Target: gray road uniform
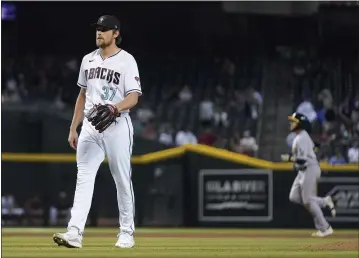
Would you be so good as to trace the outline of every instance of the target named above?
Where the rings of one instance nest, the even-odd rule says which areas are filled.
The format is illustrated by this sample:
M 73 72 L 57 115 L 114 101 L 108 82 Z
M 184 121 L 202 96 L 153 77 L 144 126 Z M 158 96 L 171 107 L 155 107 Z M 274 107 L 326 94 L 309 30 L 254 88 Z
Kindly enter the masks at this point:
M 304 129 L 295 137 L 292 148 L 292 153 L 294 160 L 294 166 L 298 173 L 293 183 L 289 197 L 290 201 L 299 204 L 304 205 L 311 213 L 314 219 L 315 226 L 317 229 L 322 231 L 328 229 L 330 226 L 323 214 L 322 210 L 326 205 L 324 198 L 316 196 L 317 192 L 317 182 L 321 175 L 321 170 L 314 149 L 315 145 L 308 133 Z

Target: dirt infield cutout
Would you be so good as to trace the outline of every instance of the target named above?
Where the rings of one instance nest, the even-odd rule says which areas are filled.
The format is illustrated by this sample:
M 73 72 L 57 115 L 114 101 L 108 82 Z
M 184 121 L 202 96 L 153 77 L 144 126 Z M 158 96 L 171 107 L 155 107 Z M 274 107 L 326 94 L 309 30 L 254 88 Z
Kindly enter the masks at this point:
M 358 251 L 359 249 L 359 245 L 358 241 L 339 241 L 341 242 L 327 243 L 329 244 L 311 245 L 309 247 L 310 249 L 315 250 L 326 251 L 324 250 L 337 251 Z

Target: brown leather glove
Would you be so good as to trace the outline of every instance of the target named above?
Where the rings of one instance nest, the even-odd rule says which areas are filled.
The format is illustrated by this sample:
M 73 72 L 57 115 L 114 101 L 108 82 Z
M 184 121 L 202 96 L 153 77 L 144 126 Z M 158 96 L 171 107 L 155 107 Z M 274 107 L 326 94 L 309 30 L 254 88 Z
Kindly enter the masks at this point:
M 116 124 L 116 119 L 118 116 L 118 111 L 116 107 L 116 106 L 109 104 L 97 104 L 85 115 L 88 120 L 95 128 L 97 130 L 101 133 L 107 129 L 111 124 L 115 122 Z

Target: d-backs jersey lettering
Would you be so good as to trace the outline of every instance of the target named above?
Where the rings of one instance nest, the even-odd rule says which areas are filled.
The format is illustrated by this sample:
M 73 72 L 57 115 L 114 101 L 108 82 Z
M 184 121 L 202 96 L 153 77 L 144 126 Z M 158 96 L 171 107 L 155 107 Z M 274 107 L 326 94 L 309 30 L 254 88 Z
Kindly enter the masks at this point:
M 121 49 L 115 54 L 104 60 L 100 54 L 100 50 L 96 50 L 91 53 L 84 56 L 81 65 L 77 85 L 86 89 L 86 94 L 85 113 L 91 109 L 96 104 L 115 104 L 123 100 L 130 92 L 137 92 L 142 95 L 139 73 L 136 61 L 133 56 L 124 50 Z M 129 112 L 128 109 L 122 112 Z

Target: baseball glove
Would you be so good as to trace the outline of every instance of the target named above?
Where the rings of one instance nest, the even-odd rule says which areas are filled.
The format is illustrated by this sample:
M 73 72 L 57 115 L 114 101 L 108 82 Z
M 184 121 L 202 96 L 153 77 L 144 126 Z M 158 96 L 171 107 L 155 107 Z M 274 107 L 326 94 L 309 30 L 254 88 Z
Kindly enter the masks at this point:
M 111 124 L 115 122 L 117 124 L 116 119 L 118 116 L 118 112 L 117 108 L 113 105 L 108 104 L 102 105 L 104 104 L 96 104 L 98 105 L 94 105 L 92 109 L 85 115 L 88 120 L 95 128 L 97 130 L 101 133 L 107 129 Z

